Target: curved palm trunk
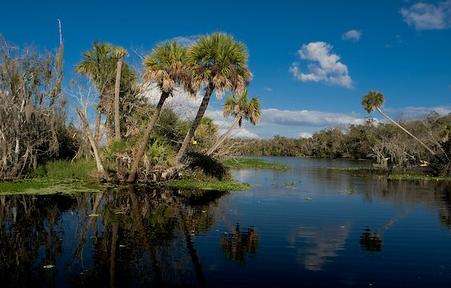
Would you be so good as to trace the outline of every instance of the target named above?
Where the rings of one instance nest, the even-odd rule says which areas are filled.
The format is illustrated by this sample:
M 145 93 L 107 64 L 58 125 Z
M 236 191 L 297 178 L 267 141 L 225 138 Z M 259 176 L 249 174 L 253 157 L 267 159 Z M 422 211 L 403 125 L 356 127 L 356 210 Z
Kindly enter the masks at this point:
M 168 98 L 169 94 L 164 92 L 161 96 L 157 105 L 156 110 L 153 115 L 148 124 L 144 133 L 144 135 L 139 145 L 136 155 L 135 155 L 131 170 L 127 180 L 127 182 L 132 183 L 136 181 L 137 171 L 141 160 L 144 154 L 152 131 L 158 119 L 162 109 L 162 107 L 166 99 Z
M 115 140 L 117 141 L 121 140 L 120 129 L 120 111 L 119 102 L 120 88 L 121 72 L 123 63 L 123 59 L 121 57 L 117 62 L 116 72 L 115 87 L 114 108 L 114 112 L 115 132 Z
M 410 132 L 386 114 L 378 107 L 376 107 L 377 111 L 384 117 L 386 118 L 399 128 L 405 132 L 407 134 L 413 138 L 419 143 L 427 150 L 433 155 L 435 155 L 435 152 L 426 145 L 425 143 L 415 136 Z
M 207 152 L 207 155 L 210 155 L 215 152 L 226 139 L 230 137 L 230 135 L 239 123 L 239 122 L 242 117 L 243 116 L 237 116 L 234 122 L 229 128 L 218 140 Z
M 204 115 L 209 103 L 214 87 L 212 83 L 209 83 L 207 87 L 206 88 L 204 96 L 198 110 L 195 118 L 189 130 L 186 135 L 182 144 L 177 154 L 176 159 L 175 159 L 177 164 L 180 164 L 181 160 L 184 155 L 193 136 L 197 128 L 198 127 L 203 116 Z
M 86 117 L 86 116 L 81 110 L 77 109 L 77 112 L 79 116 L 82 123 L 83 127 L 86 132 L 88 140 L 89 140 L 95 159 L 98 172 L 101 173 L 104 178 L 108 181 L 109 179 L 108 175 L 104 169 L 97 146 L 97 144 L 89 129 L 89 123 Z
M 95 124 L 95 130 L 94 139 L 97 145 L 99 144 L 100 139 L 100 135 L 101 117 L 101 113 L 97 111 L 96 115 Z

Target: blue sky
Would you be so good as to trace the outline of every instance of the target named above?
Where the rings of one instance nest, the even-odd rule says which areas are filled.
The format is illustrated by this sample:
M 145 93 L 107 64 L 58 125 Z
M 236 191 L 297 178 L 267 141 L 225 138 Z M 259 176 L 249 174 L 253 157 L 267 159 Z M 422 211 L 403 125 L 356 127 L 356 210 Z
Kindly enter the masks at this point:
M 56 18 L 62 19 L 65 42 L 65 62 L 67 79 L 71 76 L 75 64 L 81 59 L 82 52 L 90 48 L 93 41 L 106 41 L 123 46 L 131 50 L 148 51 L 158 42 L 176 37 L 188 37 L 218 31 L 228 32 L 247 45 L 250 55 L 250 67 L 254 75 L 250 88 L 251 94 L 261 97 L 264 115 L 261 125 L 255 128 L 247 126 L 240 133 L 262 137 L 267 137 L 277 134 L 292 136 L 307 135 L 324 127 L 354 123 L 365 116 L 360 105 L 361 96 L 370 89 L 379 89 L 387 96 L 386 109 L 399 117 L 407 117 L 419 114 L 430 109 L 437 109 L 444 113 L 451 112 L 451 0 L 433 1 L 282 1 L 221 1 L 100 1 L 5 1 L 1 4 L 3 13 L 0 19 L 0 33 L 9 41 L 19 45 L 33 44 L 40 48 L 52 49 L 57 46 Z M 220 101 L 213 101 L 209 114 L 219 118 Z M 130 61 L 137 61 L 131 52 Z

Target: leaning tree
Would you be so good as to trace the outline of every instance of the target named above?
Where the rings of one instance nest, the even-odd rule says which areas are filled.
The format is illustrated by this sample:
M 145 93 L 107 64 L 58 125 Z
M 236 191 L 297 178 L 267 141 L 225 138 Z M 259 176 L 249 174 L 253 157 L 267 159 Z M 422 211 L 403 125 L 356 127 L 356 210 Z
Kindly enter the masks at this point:
M 256 125 L 260 119 L 261 115 L 259 99 L 255 97 L 249 99 L 247 88 L 243 93 L 239 95 L 235 94 L 227 98 L 224 105 L 223 112 L 224 117 L 234 116 L 234 120 L 232 124 L 223 135 L 221 135 L 213 146 L 207 151 L 207 155 L 214 153 L 231 134 L 236 127 L 241 127 L 244 120 L 248 120 L 251 124 Z
M 375 110 L 381 114 L 381 115 L 414 139 L 433 155 L 436 153 L 430 148 L 421 140 L 414 135 L 400 124 L 393 119 L 384 112 L 382 108 L 384 101 L 384 95 L 377 91 L 371 91 L 363 97 L 362 101 L 362 105 L 365 110 L 369 113 Z
M 209 104 L 212 95 L 214 92 L 219 99 L 226 90 L 240 94 L 244 91 L 252 76 L 248 66 L 248 55 L 247 50 L 244 44 L 236 41 L 232 36 L 222 33 L 214 33 L 214 34 L 201 37 L 194 45 L 189 48 L 188 55 L 188 59 L 193 71 L 193 86 L 198 87 L 202 86 L 204 89 L 204 96 L 193 121 L 176 156 L 176 163 L 179 165 L 202 119 Z
M 159 44 L 144 60 L 144 76 L 146 81 L 150 83 L 156 83 L 161 93 L 159 101 L 151 118 L 148 122 L 142 138 L 139 143 L 134 157 L 132 166 L 127 181 L 131 183 L 135 181 L 139 164 L 146 150 L 150 136 L 159 117 L 164 103 L 168 97 L 172 96 L 174 90 L 177 86 L 181 86 L 186 89 L 191 93 L 195 93 L 192 87 L 192 74 L 188 64 L 187 49 L 174 41 Z

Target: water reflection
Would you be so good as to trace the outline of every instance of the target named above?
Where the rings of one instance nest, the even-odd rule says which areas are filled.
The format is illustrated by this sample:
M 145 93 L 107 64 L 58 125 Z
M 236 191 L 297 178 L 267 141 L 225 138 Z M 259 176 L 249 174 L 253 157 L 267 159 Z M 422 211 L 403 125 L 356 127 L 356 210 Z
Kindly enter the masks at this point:
M 241 231 L 239 223 L 237 223 L 233 232 L 224 234 L 221 239 L 220 243 L 226 257 L 226 258 L 237 262 L 241 264 L 245 264 L 245 261 L 248 256 L 251 256 L 256 254 L 258 246 L 258 241 L 259 237 L 254 227 L 248 227 L 246 231 Z
M 297 251 L 297 257 L 298 263 L 308 270 L 313 271 L 320 271 L 327 262 L 331 262 L 337 256 L 339 251 L 343 250 L 350 230 L 350 224 L 345 224 L 343 225 L 328 225 L 320 227 L 302 227 L 290 235 L 288 242 L 293 246 L 295 246 Z
M 199 233 L 207 231 L 214 222 L 211 211 L 215 201 L 223 193 L 210 193 L 206 199 L 201 192 L 145 191 L 134 191 L 133 186 L 119 191 L 79 195 L 75 197 L 58 195 L 33 197 L 27 196 L 0 196 L 0 242 L 2 246 L 0 250 L 0 277 L 8 281 L 6 286 L 28 286 L 32 283 L 40 283 L 46 287 L 68 283 L 75 286 L 92 285 L 104 286 L 106 282 L 112 287 L 126 285 L 139 286 L 149 284 L 162 285 L 205 286 L 205 278 L 201 262 L 192 238 Z
M 385 232 L 394 225 L 400 220 L 408 215 L 410 211 L 405 211 L 398 216 L 397 216 L 390 219 L 386 222 L 378 229 L 376 231 L 372 231 L 369 227 L 365 228 L 360 237 L 360 244 L 362 249 L 367 251 L 374 252 L 378 252 L 382 250 L 383 238 Z
M 117 287 L 163 286 L 168 287 L 235 287 L 239 286 L 278 287 L 316 286 L 327 287 L 368 287 L 368 282 L 377 287 L 448 287 L 451 282 L 451 229 L 451 192 L 449 184 L 388 181 L 382 178 L 365 178 L 318 170 L 314 167 L 325 166 L 314 159 L 286 159 L 286 164 L 293 168 L 287 171 L 248 170 L 234 175 L 239 180 L 252 184 L 253 188 L 248 191 L 225 193 L 211 191 L 207 193 L 125 188 L 120 190 L 91 194 L 40 196 L 0 196 L 0 287 L 78 287 L 82 286 Z

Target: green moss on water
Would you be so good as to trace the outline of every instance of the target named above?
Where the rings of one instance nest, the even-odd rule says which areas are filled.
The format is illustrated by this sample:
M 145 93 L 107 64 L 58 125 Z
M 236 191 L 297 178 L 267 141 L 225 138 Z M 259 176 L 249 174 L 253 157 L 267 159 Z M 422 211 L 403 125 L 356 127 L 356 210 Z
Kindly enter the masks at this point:
M 230 180 L 222 180 L 224 181 L 214 180 L 204 181 L 192 179 L 182 179 L 180 180 L 174 180 L 167 182 L 165 186 L 170 188 L 183 189 L 194 189 L 205 190 L 228 191 L 235 191 L 246 190 L 250 188 L 250 184 L 242 183 Z
M 284 171 L 288 169 L 288 166 L 278 163 L 270 162 L 262 159 L 254 158 L 229 158 L 224 161 L 224 165 L 225 165 L 230 168 L 235 169 L 268 169 L 275 170 Z
M 0 195 L 22 194 L 33 195 L 43 195 L 60 193 L 69 194 L 87 192 L 97 192 L 101 190 L 103 186 L 97 182 L 94 176 L 96 168 L 94 162 L 90 160 L 78 160 L 73 162 L 67 161 L 59 161 L 51 162 L 37 168 L 31 176 L 27 179 L 11 182 L 0 182 Z M 235 191 L 249 189 L 249 185 L 230 180 L 218 180 L 210 179 L 206 180 L 196 179 L 184 179 L 180 180 L 172 180 L 162 185 L 169 188 L 186 189 L 210 190 L 225 191 Z
M 361 176 L 365 176 L 374 175 L 383 176 L 390 180 L 409 181 L 451 181 L 451 177 L 447 176 L 434 176 L 423 174 L 403 172 L 393 172 L 388 174 L 386 170 L 369 167 L 348 167 L 344 168 L 338 167 L 333 167 L 326 170 L 332 171 L 349 173 L 353 175 Z
M 70 180 L 64 180 L 66 181 L 38 178 L 28 179 L 19 181 L 11 182 L 0 182 L 0 195 L 26 194 L 29 195 L 44 195 L 61 193 L 64 194 L 70 194 L 88 192 L 99 192 L 101 188 L 100 184 L 89 182 Z
M 37 168 L 30 176 L 30 178 L 11 182 L 0 182 L 0 195 L 20 194 L 39 195 L 43 195 L 61 193 L 69 193 L 94 192 L 99 191 L 101 185 L 95 182 L 91 175 L 95 170 L 95 162 L 88 160 L 79 160 L 75 161 L 58 161 L 50 162 Z

